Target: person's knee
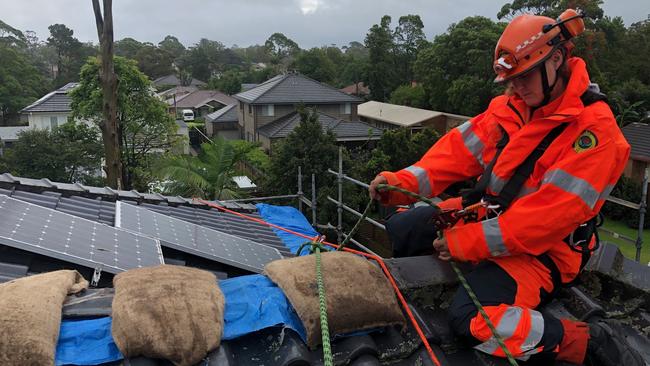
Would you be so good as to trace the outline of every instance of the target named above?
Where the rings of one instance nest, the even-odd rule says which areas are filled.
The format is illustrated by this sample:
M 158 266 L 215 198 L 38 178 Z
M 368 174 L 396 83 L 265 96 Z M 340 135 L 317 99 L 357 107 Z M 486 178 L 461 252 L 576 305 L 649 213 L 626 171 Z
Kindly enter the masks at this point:
M 476 307 L 471 303 L 457 301 L 453 301 L 448 310 L 449 322 L 451 328 L 455 334 L 464 338 L 471 339 L 472 335 L 470 331 L 470 322 L 477 314 Z

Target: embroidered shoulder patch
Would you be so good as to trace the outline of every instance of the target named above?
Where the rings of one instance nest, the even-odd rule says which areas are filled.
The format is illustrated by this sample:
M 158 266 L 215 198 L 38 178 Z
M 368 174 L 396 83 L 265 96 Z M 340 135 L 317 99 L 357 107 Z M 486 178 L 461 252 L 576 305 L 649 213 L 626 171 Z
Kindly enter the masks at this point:
M 596 136 L 589 130 L 585 130 L 576 140 L 574 143 L 574 150 L 578 153 L 588 150 L 597 146 L 598 140 Z

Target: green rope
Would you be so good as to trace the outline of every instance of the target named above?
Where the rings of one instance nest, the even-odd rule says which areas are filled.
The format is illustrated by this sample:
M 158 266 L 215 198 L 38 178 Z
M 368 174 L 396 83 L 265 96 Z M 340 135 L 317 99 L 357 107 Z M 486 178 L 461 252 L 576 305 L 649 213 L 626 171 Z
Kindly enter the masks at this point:
M 467 292 L 469 296 L 488 326 L 499 346 L 503 351 L 511 366 L 518 366 L 518 364 L 513 356 L 506 346 L 502 338 L 481 304 L 476 295 L 469 285 L 465 277 L 457 265 L 454 261 L 449 261 L 452 268 L 458 277 L 461 284 Z M 379 184 L 377 187 L 378 190 L 391 191 L 397 191 L 410 197 L 418 199 L 432 206 L 437 207 L 431 199 L 395 186 L 384 184 Z M 442 235 L 439 232 L 439 237 Z
M 355 224 L 351 231 L 350 232 L 336 250 L 340 251 L 345 247 L 356 232 L 360 226 L 360 225 L 365 218 L 366 218 L 369 213 L 370 209 L 372 206 L 373 200 L 370 200 L 367 205 L 359 219 Z
M 327 307 L 324 284 L 321 267 L 321 257 L 320 244 L 315 246 L 316 272 L 317 282 L 318 288 L 321 331 L 322 342 L 324 361 L 324 366 L 333 366 L 333 357 L 330 342 L 330 335 L 328 326 Z
M 319 312 L 324 363 L 324 366 L 333 366 L 333 357 L 331 349 L 330 336 L 328 323 L 327 306 L 326 294 L 322 271 L 321 250 L 325 250 L 321 242 L 314 241 L 303 243 L 298 249 L 297 254 L 299 257 L 304 247 L 309 247 L 311 252 L 315 255 L 316 271 L 316 277 L 319 301 Z

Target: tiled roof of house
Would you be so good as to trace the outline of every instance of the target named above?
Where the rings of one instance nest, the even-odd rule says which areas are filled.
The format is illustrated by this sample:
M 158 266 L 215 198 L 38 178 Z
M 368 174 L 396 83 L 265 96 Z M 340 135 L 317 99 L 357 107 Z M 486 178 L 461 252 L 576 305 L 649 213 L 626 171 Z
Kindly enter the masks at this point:
M 631 148 L 631 157 L 642 160 L 650 161 L 650 124 L 638 123 L 632 123 L 622 128 L 622 131 Z
M 69 83 L 54 91 L 47 94 L 38 100 L 21 110 L 21 113 L 38 112 L 71 112 L 71 99 L 68 95 L 68 92 L 76 87 L 79 83 Z
M 209 114 L 205 118 L 206 122 L 210 123 L 231 122 L 238 122 L 237 104 L 231 104 Z
M 340 89 L 343 92 L 347 94 L 358 95 L 362 95 L 366 96 L 370 94 L 370 91 L 368 87 L 362 82 L 357 82 L 359 83 L 352 84 Z
M 382 130 L 360 121 L 348 121 L 339 119 L 319 111 L 318 114 L 318 121 L 321 125 L 324 131 L 331 130 L 335 135 L 339 141 L 354 140 L 379 139 L 383 133 Z M 300 115 L 295 111 L 259 128 L 258 134 L 271 138 L 284 138 L 300 124 Z
M 229 96 L 217 90 L 196 90 L 196 91 L 177 96 L 175 102 L 177 108 L 198 108 L 212 101 L 216 101 L 224 105 L 228 105 L 236 103 L 236 100 Z M 174 106 L 174 99 L 172 97 L 166 101 L 170 106 Z
M 290 73 L 278 75 L 253 88 L 234 95 L 235 98 L 246 103 L 253 104 L 295 104 L 299 103 L 312 104 L 357 103 L 362 103 L 361 99 L 347 94 L 330 86 L 297 73 Z
M 171 85 L 180 86 L 181 84 L 180 80 L 177 75 L 171 74 L 155 79 L 153 82 L 154 86 L 158 86 Z M 204 86 L 208 84 L 198 79 L 192 78 L 190 85 L 193 86 Z

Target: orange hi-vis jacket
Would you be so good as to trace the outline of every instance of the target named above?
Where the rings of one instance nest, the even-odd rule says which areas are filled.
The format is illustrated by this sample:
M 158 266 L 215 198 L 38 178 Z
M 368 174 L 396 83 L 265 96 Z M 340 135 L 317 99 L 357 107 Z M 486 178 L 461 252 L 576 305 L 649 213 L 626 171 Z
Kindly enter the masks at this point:
M 509 141 L 494 165 L 487 190 L 489 194 L 497 195 L 516 169 L 551 130 L 562 123 L 568 124 L 536 163 L 534 170 L 509 208 L 498 217 L 470 223 L 461 222 L 444 232 L 452 258 L 463 261 L 479 261 L 491 258 L 512 275 L 522 274 L 521 261 L 515 260 L 519 255 L 537 256 L 547 252 L 561 272 L 563 282 L 571 282 L 579 272 L 581 257 L 562 240 L 580 225 L 596 215 L 622 173 L 628 159 L 630 148 L 623 136 L 609 107 L 604 101 L 598 101 L 585 107 L 580 97 L 591 85 L 584 60 L 574 57 L 567 60 L 571 73 L 565 93 L 529 116 L 529 109 L 520 97 L 503 95 L 493 99 L 486 111 L 447 133 L 417 163 L 397 172 L 380 172 L 390 184 L 430 197 L 438 195 L 453 183 L 480 176 L 496 153 L 496 144 L 501 137 L 500 125 L 509 135 Z M 383 192 L 381 198 L 383 203 L 391 205 L 411 203 L 412 199 L 397 192 Z M 537 270 L 549 272 L 539 264 Z

